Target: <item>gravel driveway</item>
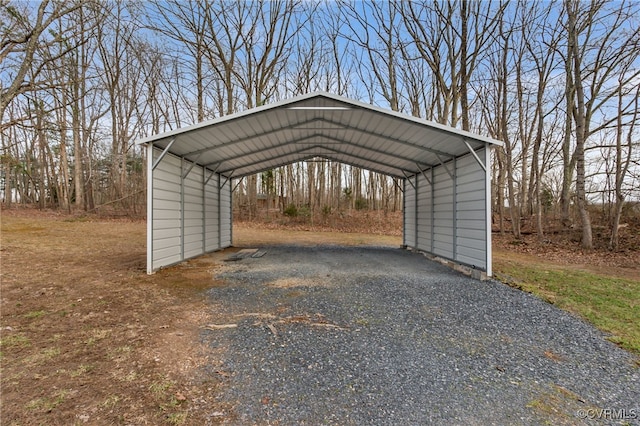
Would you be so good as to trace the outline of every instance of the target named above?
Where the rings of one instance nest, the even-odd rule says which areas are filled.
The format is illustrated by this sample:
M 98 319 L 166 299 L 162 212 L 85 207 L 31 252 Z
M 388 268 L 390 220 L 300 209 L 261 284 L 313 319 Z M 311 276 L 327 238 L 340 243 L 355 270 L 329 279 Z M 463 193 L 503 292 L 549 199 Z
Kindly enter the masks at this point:
M 219 401 L 233 408 L 224 413 L 212 413 L 212 420 L 233 424 L 439 425 L 640 424 L 640 373 L 634 357 L 607 341 L 605 335 L 576 317 L 534 297 L 500 283 L 475 281 L 412 252 L 391 248 L 372 248 L 276 246 L 259 248 L 267 251 L 266 256 L 227 263 L 219 277 L 226 283 L 208 291 L 215 308 L 215 326 L 204 332 L 203 341 L 226 354 L 220 369 L 229 380 Z

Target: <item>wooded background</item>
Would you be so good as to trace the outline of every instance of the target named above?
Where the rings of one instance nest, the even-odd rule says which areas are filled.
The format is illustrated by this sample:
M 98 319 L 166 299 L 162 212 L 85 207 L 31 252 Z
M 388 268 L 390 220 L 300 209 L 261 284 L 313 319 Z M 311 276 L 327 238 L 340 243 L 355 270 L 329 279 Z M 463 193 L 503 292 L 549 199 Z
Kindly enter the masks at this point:
M 528 222 L 542 239 L 550 217 L 556 217 L 564 227 L 580 227 L 584 248 L 593 246 L 591 215 L 596 207 L 610 231 L 610 247 L 617 248 L 621 214 L 640 200 L 640 58 L 640 3 L 632 1 L 452 1 L 338 2 L 314 1 L 138 1 L 46 0 L 39 2 L 0 0 L 0 117 L 2 202 L 8 207 L 13 203 L 36 204 L 41 208 L 92 211 L 106 206 L 133 215 L 145 214 L 145 155 L 134 143 L 140 138 L 320 89 L 502 140 L 505 146 L 494 153 L 493 203 L 496 226 L 518 237 Z M 275 169 L 237 182 L 234 198 L 238 211 L 251 216 L 260 207 L 278 208 L 286 214 L 326 214 L 347 209 L 400 210 L 403 201 L 398 182 L 386 176 L 320 159 Z

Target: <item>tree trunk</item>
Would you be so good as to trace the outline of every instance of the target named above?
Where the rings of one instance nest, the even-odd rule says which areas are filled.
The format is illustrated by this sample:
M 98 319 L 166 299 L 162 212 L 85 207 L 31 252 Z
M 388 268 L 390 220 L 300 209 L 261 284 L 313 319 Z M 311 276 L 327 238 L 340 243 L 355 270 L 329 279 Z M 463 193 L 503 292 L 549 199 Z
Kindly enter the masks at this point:
M 626 176 L 631 162 L 633 149 L 633 138 L 635 127 L 638 123 L 640 112 L 640 87 L 637 87 L 635 95 L 633 113 L 630 123 L 627 135 L 626 148 L 626 159 L 623 152 L 622 141 L 622 131 L 623 125 L 622 121 L 623 111 L 623 97 L 621 92 L 618 96 L 618 110 L 616 136 L 616 161 L 615 184 L 615 200 L 616 202 L 611 225 L 611 236 L 609 244 L 611 250 L 617 251 L 619 247 L 619 228 L 622 211 L 625 200 L 624 194 L 622 190 L 622 185 Z
M 568 59 L 573 61 L 573 83 L 576 101 L 573 111 L 573 116 L 576 126 L 576 131 L 575 135 L 576 143 L 576 197 L 578 210 L 582 228 L 582 247 L 586 249 L 592 249 L 593 245 L 592 236 L 591 220 L 587 207 L 585 184 L 585 147 L 587 132 L 586 128 L 584 90 L 583 88 L 581 70 L 582 72 L 581 55 L 578 47 L 577 34 L 578 30 L 576 25 L 578 5 L 573 0 L 567 0 L 568 26 L 568 43 L 570 55 Z

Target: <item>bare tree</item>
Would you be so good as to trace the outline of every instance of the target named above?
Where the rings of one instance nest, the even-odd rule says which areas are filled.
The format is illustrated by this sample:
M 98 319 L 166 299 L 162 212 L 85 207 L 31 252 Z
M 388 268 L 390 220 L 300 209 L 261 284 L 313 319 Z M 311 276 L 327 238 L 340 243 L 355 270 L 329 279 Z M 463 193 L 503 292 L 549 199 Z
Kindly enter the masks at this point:
M 287 0 L 265 1 L 261 0 L 256 2 L 251 2 L 246 10 L 246 27 L 239 31 L 243 47 L 243 60 L 237 62 L 238 67 L 234 69 L 235 76 L 243 92 L 247 108 L 263 105 L 274 93 L 277 87 L 278 77 L 287 64 L 287 58 L 293 47 L 292 42 L 300 30 L 311 18 L 311 14 L 302 15 L 301 4 L 300 0 Z
M 629 123 L 625 125 L 623 119 L 627 110 L 623 102 L 625 93 L 621 90 L 618 94 L 618 110 L 616 126 L 615 149 L 615 207 L 611 223 L 611 236 L 609 245 L 612 250 L 618 250 L 619 246 L 619 232 L 620 220 L 625 200 L 625 193 L 623 189 L 623 184 L 627 180 L 630 166 L 633 158 L 634 145 L 633 144 L 636 128 L 640 120 L 640 85 L 636 85 L 635 93 L 631 90 L 631 102 L 626 106 L 631 107 Z M 624 79 L 624 73 L 619 76 L 619 82 Z M 627 128 L 625 136 L 624 128 Z
M 4 34 L 8 37 L 3 43 L 3 65 L 15 75 L 11 84 L 3 92 L 3 102 L 24 101 L 25 114 L 16 121 L 3 122 L 3 126 L 15 126 L 22 121 L 31 123 L 40 147 L 38 176 L 43 177 L 39 185 L 40 206 L 44 207 L 48 202 L 70 209 L 71 192 L 69 185 L 71 179 L 67 145 L 68 132 L 72 133 L 74 141 L 76 201 L 83 200 L 83 180 L 77 176 L 82 176 L 83 170 L 81 163 L 83 156 L 75 143 L 82 126 L 77 122 L 70 122 L 68 111 L 75 115 L 84 113 L 85 94 L 73 89 L 88 83 L 87 73 L 79 72 L 73 63 L 80 53 L 86 51 L 91 32 L 96 26 L 95 20 L 84 15 L 98 5 L 93 2 L 69 2 L 46 1 L 39 4 L 37 11 L 21 10 L 10 4 L 3 6 L 2 12 L 10 14 L 14 19 L 11 32 Z M 37 14 L 33 21 L 27 20 L 32 12 Z M 25 32 L 22 38 L 15 35 Z M 59 155 L 59 161 L 53 157 Z
M 535 203 L 536 226 L 538 239 L 542 239 L 544 235 L 542 198 L 542 179 L 544 167 L 546 163 L 541 157 L 548 147 L 542 146 L 545 141 L 550 145 L 549 138 L 545 138 L 545 128 L 547 116 L 556 113 L 558 106 L 558 102 L 554 102 L 549 96 L 551 75 L 556 71 L 558 66 L 557 55 L 557 48 L 561 35 L 561 27 L 558 21 L 552 18 L 553 6 L 550 4 L 519 2 L 518 6 L 522 13 L 521 17 L 522 21 L 520 37 L 526 50 L 528 63 L 533 63 L 536 80 L 533 113 L 528 117 L 520 116 L 519 122 L 524 124 L 530 128 L 533 145 L 527 199 L 528 207 L 522 199 L 521 207 L 533 212 Z M 525 168 L 522 172 L 522 180 L 525 181 Z M 520 133 L 525 134 L 526 130 L 522 129 Z M 523 193 L 526 187 L 522 185 Z M 533 33 L 538 36 L 532 38 Z
M 635 62 L 639 54 L 640 27 L 636 26 L 627 30 L 630 17 L 638 13 L 638 7 L 633 3 L 608 4 L 603 0 L 586 4 L 571 0 L 565 0 L 567 43 L 567 55 L 566 60 L 571 69 L 567 74 L 567 96 L 568 108 L 576 130 L 571 134 L 575 137 L 576 191 L 576 202 L 582 228 L 582 246 L 586 249 L 593 248 L 593 240 L 586 188 L 586 162 L 585 153 L 589 137 L 596 132 L 603 130 L 610 123 L 604 122 L 592 128 L 594 116 L 605 108 L 611 100 L 616 98 L 620 91 L 638 78 L 640 70 L 624 73 L 623 81 L 611 88 L 611 83 L 615 75 L 621 73 L 629 63 Z M 609 122 L 615 122 L 618 118 L 613 118 Z
M 340 2 L 338 7 L 346 26 L 349 30 L 347 37 L 359 50 L 363 58 L 355 58 L 360 61 L 361 80 L 366 86 L 375 83 L 392 110 L 399 111 L 400 96 L 399 91 L 398 66 L 400 43 L 397 31 L 400 18 L 393 3 L 374 2 L 368 3 L 362 3 Z M 370 93 L 376 92 L 371 86 Z M 370 97 L 375 98 L 375 94 Z
M 493 40 L 497 30 L 503 19 L 503 15 L 508 2 L 500 3 L 497 7 L 489 2 L 470 2 L 465 0 L 451 2 L 429 1 L 418 2 L 414 1 L 403 1 L 401 8 L 405 26 L 420 56 L 428 65 L 433 75 L 434 87 L 437 94 L 437 121 L 456 127 L 461 119 L 463 130 L 470 130 L 470 119 L 469 88 L 474 73 L 487 51 L 486 47 Z
M 209 4 L 208 0 L 188 2 L 174 0 L 166 2 L 155 2 L 149 7 L 142 9 L 147 13 L 148 19 L 145 25 L 160 34 L 178 43 L 187 50 L 173 53 L 176 58 L 181 58 L 185 63 L 184 71 L 194 74 L 193 82 L 195 88 L 196 106 L 196 122 L 203 121 L 207 115 L 205 102 L 207 87 L 209 86 L 206 62 L 208 56 L 207 31 L 211 29 Z
M 38 49 L 47 44 L 56 43 L 55 38 L 48 32 L 56 20 L 75 11 L 82 6 L 82 2 L 78 0 L 71 1 L 57 0 L 42 0 L 34 14 L 30 12 L 30 4 L 26 3 L 22 7 L 9 3 L 3 3 L 0 7 L 0 18 L 6 22 L 0 41 L 0 57 L 1 71 L 9 76 L 9 83 L 4 87 L 4 78 L 1 82 L 0 91 L 0 118 L 3 118 L 6 107 L 18 95 L 47 86 L 47 82 L 39 80 L 41 74 L 47 62 L 57 59 L 56 57 L 44 58 L 36 55 Z M 59 53 L 61 57 L 77 46 L 69 45 L 67 49 Z M 1 129 L 13 123 L 2 121 Z
M 135 119 L 139 91 L 141 91 L 143 74 L 137 60 L 137 56 L 134 52 L 139 46 L 136 39 L 136 27 L 132 21 L 126 18 L 127 12 L 124 2 L 117 0 L 112 6 L 109 18 L 99 28 L 97 32 L 98 48 L 102 70 L 102 79 L 109 101 L 111 152 L 112 199 L 122 199 L 126 202 L 129 161 L 133 144 L 133 137 L 137 132 L 139 124 Z

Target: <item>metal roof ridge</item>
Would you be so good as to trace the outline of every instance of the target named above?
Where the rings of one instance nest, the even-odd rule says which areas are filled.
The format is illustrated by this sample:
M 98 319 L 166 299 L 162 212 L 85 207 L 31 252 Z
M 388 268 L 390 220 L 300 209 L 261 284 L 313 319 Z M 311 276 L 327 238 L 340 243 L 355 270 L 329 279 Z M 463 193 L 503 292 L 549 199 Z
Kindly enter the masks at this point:
M 323 91 L 316 91 L 256 107 L 204 121 L 166 132 L 141 138 L 134 143 L 141 145 L 216 125 L 274 109 L 285 107 L 291 105 L 310 99 L 324 97 L 354 107 L 363 109 L 404 120 L 419 125 L 439 130 L 446 133 L 502 147 L 504 143 L 495 139 L 452 127 L 419 117 L 415 117 L 404 113 L 384 108 L 371 104 Z

